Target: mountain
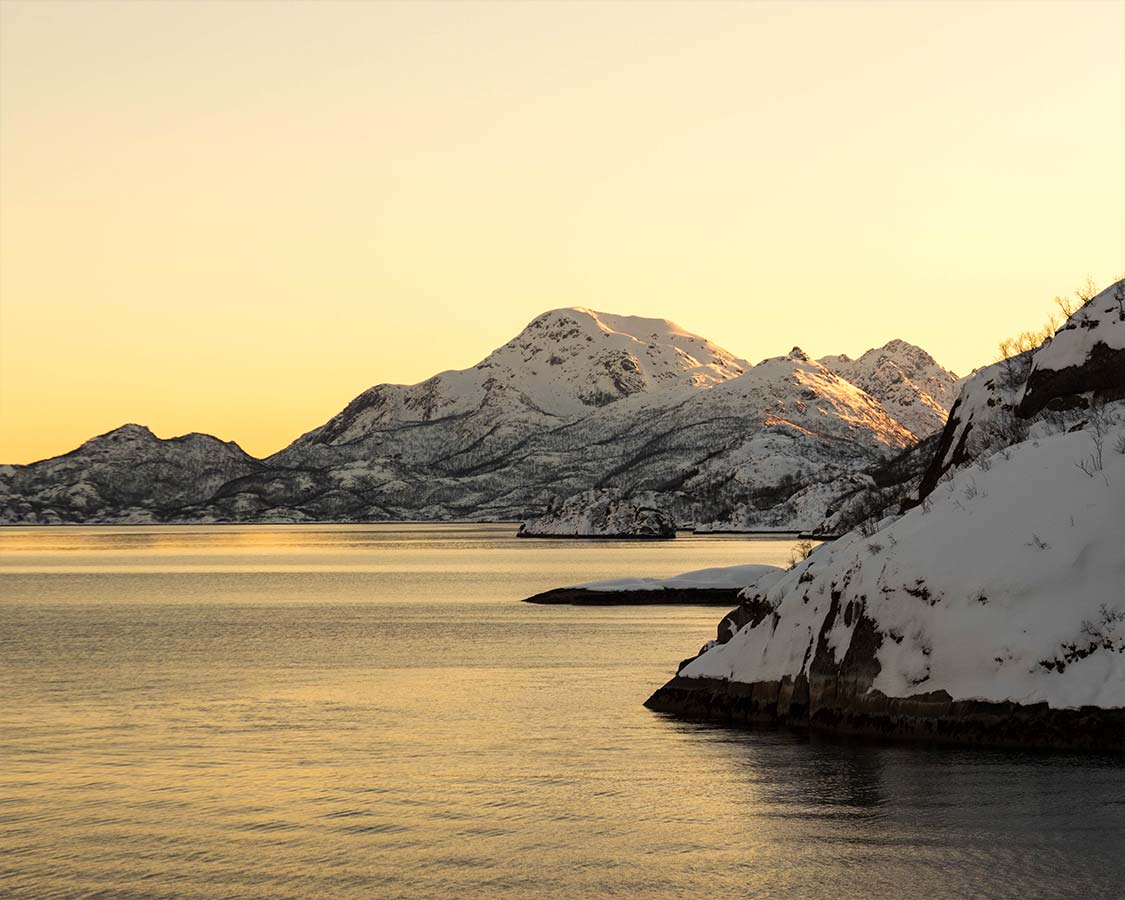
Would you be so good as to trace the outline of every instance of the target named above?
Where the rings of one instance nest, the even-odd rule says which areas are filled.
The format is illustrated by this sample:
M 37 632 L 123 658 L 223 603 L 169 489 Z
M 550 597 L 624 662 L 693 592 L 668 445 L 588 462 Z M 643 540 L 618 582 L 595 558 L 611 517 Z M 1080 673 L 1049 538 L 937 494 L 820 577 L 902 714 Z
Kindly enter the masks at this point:
M 436 422 L 459 422 L 457 449 L 464 449 L 496 427 L 496 421 L 533 423 L 548 426 L 581 418 L 595 409 L 635 395 L 684 388 L 706 388 L 743 374 L 751 364 L 666 320 L 606 314 L 582 308 L 552 310 L 535 318 L 521 333 L 470 369 L 443 372 L 415 386 L 379 385 L 362 393 L 329 422 L 303 436 L 272 459 L 276 462 L 304 461 L 317 448 L 351 446 L 363 442 L 379 445 L 385 432 Z M 438 451 L 449 456 L 449 446 Z
M 271 466 L 319 471 L 326 490 L 313 500 L 315 518 L 329 498 L 337 515 L 376 515 L 381 518 L 522 518 L 564 498 L 595 488 L 629 497 L 640 493 L 661 494 L 663 506 L 680 522 L 692 522 L 705 513 L 721 513 L 741 500 L 766 510 L 812 480 L 866 466 L 913 439 L 874 399 L 796 350 L 735 374 L 731 365 L 721 372 L 734 377 L 702 381 L 693 360 L 683 360 L 686 377 L 669 378 L 570 418 L 525 403 L 524 381 L 517 374 L 486 391 L 486 401 L 469 414 L 463 410 L 404 423 L 398 417 L 373 421 L 380 413 L 358 401 L 321 431 L 310 433 L 270 461 L 271 469 L 238 483 L 243 495 L 287 475 Z M 442 396 L 449 382 L 465 378 L 464 372 L 439 375 Z M 291 507 L 295 518 L 310 510 L 301 496 Z M 783 516 L 770 527 L 792 527 L 791 517 Z M 535 383 L 537 398 L 548 393 Z M 552 384 L 554 397 L 563 392 Z
M 921 439 L 941 429 L 959 388 L 959 379 L 954 373 L 942 367 L 925 350 L 901 340 L 893 340 L 882 347 L 869 350 L 855 361 L 845 355 L 823 357 L 820 362 L 834 372 L 867 392 L 881 403 L 890 415 Z
M 966 382 L 943 431 L 918 499 L 906 512 L 821 546 L 778 581 L 745 589 L 739 609 L 725 620 L 727 627 L 647 702 L 653 709 L 744 721 L 781 721 L 837 731 L 907 736 L 951 742 L 1125 750 L 1125 559 L 1121 541 L 1125 520 L 1125 281 L 1094 297 L 1040 348 L 983 370 Z
M 180 494 L 135 476 L 155 464 L 175 465 L 154 436 L 119 448 L 113 473 L 103 477 L 97 503 L 50 505 L 81 476 L 43 467 L 34 485 L 25 473 L 9 483 L 6 521 L 124 521 L 131 516 L 183 522 L 525 519 L 589 490 L 625 501 L 641 494 L 679 524 L 738 521 L 741 526 L 783 529 L 811 527 L 824 516 L 834 495 L 827 486 L 878 463 L 914 441 L 913 431 L 896 420 L 875 397 L 799 350 L 754 365 L 666 320 L 616 315 L 571 307 L 538 315 L 520 334 L 469 369 L 443 372 L 415 386 L 380 384 L 360 394 L 337 415 L 265 461 L 242 455 L 200 480 L 197 462 L 185 459 Z M 894 357 L 907 372 L 910 353 L 900 348 Z
M 181 516 L 185 508 L 209 500 L 223 484 L 261 468 L 261 463 L 245 453 L 237 444 L 196 433 L 166 440 L 160 439 L 144 426 L 129 424 L 92 439 L 68 454 L 27 465 L 0 467 L 0 521 L 51 524 L 88 521 L 141 523 Z

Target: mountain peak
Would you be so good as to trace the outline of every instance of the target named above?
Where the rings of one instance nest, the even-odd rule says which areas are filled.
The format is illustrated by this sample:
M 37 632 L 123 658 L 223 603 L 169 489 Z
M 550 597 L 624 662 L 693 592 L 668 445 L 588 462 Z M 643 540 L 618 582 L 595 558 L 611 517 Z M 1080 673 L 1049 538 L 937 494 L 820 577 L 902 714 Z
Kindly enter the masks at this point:
M 91 444 L 95 442 L 149 440 L 158 440 L 153 432 L 146 426 L 134 423 L 127 423 L 89 440 L 86 444 Z
M 941 428 L 956 395 L 958 380 L 954 373 L 940 366 L 927 351 L 902 339 L 893 339 L 881 347 L 870 349 L 855 360 L 845 355 L 823 357 L 820 361 L 822 365 L 866 391 L 880 401 L 890 414 L 918 436 L 923 437 Z
M 383 428 L 483 413 L 479 421 L 521 422 L 553 427 L 582 417 L 594 409 L 634 396 L 711 387 L 742 375 L 751 365 L 745 360 L 668 320 L 601 312 L 580 306 L 551 309 L 536 316 L 517 335 L 469 369 L 443 372 L 414 386 L 378 385 L 361 394 L 327 424 L 297 440 L 294 445 L 348 443 L 380 434 Z

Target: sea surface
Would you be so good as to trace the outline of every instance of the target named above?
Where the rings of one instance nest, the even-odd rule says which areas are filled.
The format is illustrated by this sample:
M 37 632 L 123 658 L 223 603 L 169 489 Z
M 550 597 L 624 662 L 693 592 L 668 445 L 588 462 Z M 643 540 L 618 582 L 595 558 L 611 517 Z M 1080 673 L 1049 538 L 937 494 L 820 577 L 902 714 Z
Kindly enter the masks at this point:
M 714 536 L 653 543 L 515 540 L 512 526 L 66 528 L 0 529 L 0 898 L 588 898 L 1119 898 L 1125 895 L 1125 762 L 1115 757 L 963 750 L 825 739 L 783 729 L 738 730 L 676 720 L 644 710 L 642 701 L 712 634 L 723 611 L 714 607 L 557 607 L 520 604 L 520 598 L 548 588 L 596 578 L 667 574 L 714 565 L 788 561 L 791 539 Z

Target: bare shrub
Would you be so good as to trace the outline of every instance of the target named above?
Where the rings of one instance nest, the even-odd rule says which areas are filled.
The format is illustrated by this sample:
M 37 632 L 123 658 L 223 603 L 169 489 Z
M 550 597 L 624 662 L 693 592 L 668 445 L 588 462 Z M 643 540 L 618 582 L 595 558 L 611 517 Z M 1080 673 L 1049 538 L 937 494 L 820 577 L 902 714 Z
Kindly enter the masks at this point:
M 1086 458 L 1076 463 L 1077 467 L 1090 477 L 1104 469 L 1104 445 L 1108 430 L 1112 423 L 1106 410 L 1104 402 L 1100 399 L 1095 399 L 1091 404 L 1087 420 L 1092 441 L 1094 445 L 1094 452 Z
M 794 568 L 803 561 L 810 555 L 814 548 L 812 541 L 808 539 L 801 539 L 792 549 L 789 562 L 789 569 Z

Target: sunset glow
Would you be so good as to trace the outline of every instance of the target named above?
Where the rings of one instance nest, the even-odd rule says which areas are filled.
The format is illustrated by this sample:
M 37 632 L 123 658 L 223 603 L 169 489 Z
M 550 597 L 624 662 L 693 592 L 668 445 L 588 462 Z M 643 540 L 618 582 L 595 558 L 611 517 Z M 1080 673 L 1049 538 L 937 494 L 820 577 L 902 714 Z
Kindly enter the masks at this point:
M 126 421 L 146 424 L 162 437 L 197 430 L 238 442 L 255 456 L 275 452 L 376 382 L 415 382 L 441 370 L 472 365 L 547 308 L 573 306 L 671 319 L 752 362 L 802 346 L 809 354 L 858 353 L 897 337 L 919 344 L 959 374 L 990 361 L 1014 322 L 1037 328 L 1052 302 L 1090 275 L 1101 288 L 1125 269 L 1125 6 L 1119 3 L 713 3 L 709 4 L 417 3 L 49 3 L 5 0 L 0 12 L 0 463 L 27 462 L 63 452 Z

